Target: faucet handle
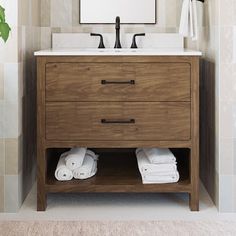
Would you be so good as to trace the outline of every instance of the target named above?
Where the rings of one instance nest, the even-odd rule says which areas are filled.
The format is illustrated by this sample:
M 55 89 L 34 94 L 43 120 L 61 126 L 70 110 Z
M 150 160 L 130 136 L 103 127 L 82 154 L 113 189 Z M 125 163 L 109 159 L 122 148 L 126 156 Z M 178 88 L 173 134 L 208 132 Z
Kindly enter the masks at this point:
M 134 34 L 132 42 L 131 48 L 138 48 L 136 42 L 136 37 L 139 36 L 145 36 L 145 33 L 141 33 L 137 34 Z
M 96 36 L 100 37 L 100 42 L 98 48 L 105 48 L 103 40 L 103 36 L 101 34 L 95 33 L 90 33 L 90 36 Z

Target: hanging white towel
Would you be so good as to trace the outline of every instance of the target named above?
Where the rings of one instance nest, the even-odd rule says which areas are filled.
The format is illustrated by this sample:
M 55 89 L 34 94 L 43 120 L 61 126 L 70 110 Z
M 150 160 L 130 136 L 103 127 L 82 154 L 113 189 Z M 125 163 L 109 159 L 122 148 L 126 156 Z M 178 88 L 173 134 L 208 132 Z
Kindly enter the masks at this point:
M 65 159 L 66 161 L 66 165 L 68 169 L 73 170 L 81 166 L 83 162 L 86 152 L 87 148 L 77 147 L 78 148 L 73 148 L 68 152 L 67 153 L 66 159 Z
M 189 37 L 193 39 L 191 40 L 197 40 L 198 38 L 198 26 L 197 9 L 197 5 L 196 0 L 183 0 L 180 23 L 179 29 L 179 33 L 185 37 Z
M 177 171 L 177 163 L 165 164 L 151 164 L 145 154 L 143 150 L 141 150 L 136 154 L 137 156 L 138 167 L 141 174 L 150 173 L 154 173 L 152 172 L 159 173 L 172 172 Z
M 73 178 L 73 174 L 71 170 L 69 170 L 66 166 L 65 157 L 66 159 L 66 153 L 65 153 L 63 154 L 62 154 L 58 162 L 57 167 L 55 173 L 55 178 L 60 181 L 68 181 L 72 179 Z
M 88 150 L 87 150 L 82 166 L 77 168 L 78 169 L 73 170 L 73 175 L 75 179 L 86 179 L 90 178 L 96 174 L 97 170 L 97 164 L 98 156 L 93 153 L 92 151 Z
M 137 150 L 136 148 L 136 153 L 140 151 L 141 150 L 143 150 L 147 157 L 150 163 L 155 164 L 174 164 L 176 163 L 176 159 L 172 152 L 167 148 L 138 148 Z
M 175 183 L 179 181 L 179 173 L 177 170 L 176 172 L 170 173 L 167 174 L 169 175 L 142 175 L 142 180 L 143 184 L 160 184 L 171 183 Z
M 197 9 L 197 2 L 196 0 L 192 0 L 192 5 L 193 21 L 193 35 L 192 40 L 198 40 L 198 24 Z

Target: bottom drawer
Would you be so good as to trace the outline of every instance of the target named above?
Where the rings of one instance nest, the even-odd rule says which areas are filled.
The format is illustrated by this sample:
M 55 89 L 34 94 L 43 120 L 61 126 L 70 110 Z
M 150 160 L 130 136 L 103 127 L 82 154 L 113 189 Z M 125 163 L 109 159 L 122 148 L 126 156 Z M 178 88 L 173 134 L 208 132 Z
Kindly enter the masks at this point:
M 181 140 L 190 140 L 190 103 L 186 102 L 59 102 L 57 103 L 46 103 L 46 139 L 51 140 L 122 140 Z

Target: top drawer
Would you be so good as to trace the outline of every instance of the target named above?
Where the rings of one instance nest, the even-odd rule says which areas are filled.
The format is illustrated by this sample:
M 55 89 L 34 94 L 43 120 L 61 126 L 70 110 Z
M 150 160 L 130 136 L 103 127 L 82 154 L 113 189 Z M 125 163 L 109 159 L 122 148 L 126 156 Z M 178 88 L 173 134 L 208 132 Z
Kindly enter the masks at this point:
M 46 66 L 46 101 L 190 101 L 191 93 L 190 85 L 191 83 L 191 67 L 189 63 L 48 63 Z

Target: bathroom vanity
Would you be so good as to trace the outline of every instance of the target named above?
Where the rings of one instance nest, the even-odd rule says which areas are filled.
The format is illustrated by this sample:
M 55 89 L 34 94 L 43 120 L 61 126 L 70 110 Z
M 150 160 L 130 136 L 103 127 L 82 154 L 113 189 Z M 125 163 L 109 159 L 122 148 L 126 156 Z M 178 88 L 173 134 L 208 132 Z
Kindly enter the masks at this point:
M 111 49 L 106 51 L 72 50 L 52 50 L 37 52 L 37 104 L 38 174 L 38 196 L 37 207 L 39 211 L 46 210 L 47 193 L 65 192 L 133 192 L 137 193 L 150 192 L 185 192 L 190 194 L 190 209 L 195 211 L 199 209 L 199 60 L 200 52 L 182 50 L 157 50 L 115 51 Z M 170 184 L 143 184 L 137 166 L 134 151 L 138 147 L 157 147 L 172 148 L 179 160 L 178 167 L 180 174 L 180 182 Z M 104 150 L 112 148 L 113 153 L 105 151 L 100 157 L 97 176 L 87 180 L 74 180 L 66 182 L 60 182 L 55 179 L 54 172 L 61 151 L 76 146 L 80 146 Z

